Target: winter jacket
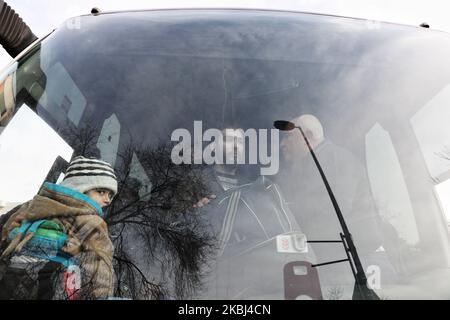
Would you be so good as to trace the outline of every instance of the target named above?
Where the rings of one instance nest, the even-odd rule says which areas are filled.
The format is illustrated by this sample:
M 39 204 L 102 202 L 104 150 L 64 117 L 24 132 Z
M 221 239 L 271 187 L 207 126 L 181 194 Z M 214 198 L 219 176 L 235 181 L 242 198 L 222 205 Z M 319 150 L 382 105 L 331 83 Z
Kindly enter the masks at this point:
M 37 195 L 30 201 L 24 204 L 12 214 L 2 229 L 2 242 L 7 241 L 9 234 L 14 227 L 18 227 L 25 220 L 29 222 L 45 219 L 50 219 L 60 225 L 68 236 L 67 240 L 62 248 L 63 252 L 75 258 L 82 272 L 81 289 L 77 296 L 84 298 L 103 298 L 113 295 L 114 283 L 114 273 L 112 264 L 113 254 L 113 246 L 108 234 L 107 226 L 102 217 L 103 213 L 101 208 L 91 199 L 85 195 L 71 189 L 55 184 L 45 183 Z M 30 235 L 22 240 L 18 237 L 7 243 L 6 248 L 1 255 L 4 260 L 20 253 L 20 251 L 30 239 Z M 3 242 L 2 248 L 6 247 Z
M 218 191 L 217 180 L 211 179 L 211 191 L 218 197 L 202 208 L 202 213 L 211 223 L 217 243 L 217 257 L 211 272 L 211 278 L 205 293 L 205 297 L 223 299 L 284 299 L 283 269 L 286 264 L 293 261 L 302 261 L 315 262 L 314 254 L 308 245 L 308 252 L 292 252 L 283 251 L 279 244 L 280 237 L 288 237 L 302 234 L 301 228 L 287 206 L 278 186 L 262 175 L 256 181 L 234 187 L 226 191 Z

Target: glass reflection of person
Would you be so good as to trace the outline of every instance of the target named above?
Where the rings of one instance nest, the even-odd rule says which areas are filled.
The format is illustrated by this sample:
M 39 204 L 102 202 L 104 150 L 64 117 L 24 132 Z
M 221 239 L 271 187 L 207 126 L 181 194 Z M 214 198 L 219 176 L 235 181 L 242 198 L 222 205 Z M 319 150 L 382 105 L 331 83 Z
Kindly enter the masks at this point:
M 351 152 L 335 144 L 325 137 L 323 128 L 319 120 L 313 115 L 306 114 L 290 120 L 297 126 L 301 127 L 323 170 L 340 207 L 357 249 L 364 266 L 375 264 L 381 267 L 386 266 L 385 256 L 381 253 L 376 253 L 382 248 L 383 242 L 380 227 L 380 221 L 376 213 L 364 167 Z M 281 185 L 295 215 L 307 237 L 312 240 L 340 240 L 340 234 L 342 230 L 323 181 L 311 155 L 305 140 L 298 129 L 287 132 L 281 143 L 281 153 L 286 166 L 281 175 L 283 177 Z M 321 272 L 321 282 L 325 283 L 329 280 L 344 281 L 353 281 L 348 264 L 344 265 L 342 263 L 318 268 Z M 340 244 L 318 244 L 313 248 L 320 263 L 346 258 L 344 250 L 336 250 L 336 245 L 343 246 Z M 338 280 L 337 273 L 348 273 L 346 280 Z
M 113 169 L 109 163 L 97 159 L 85 158 L 80 156 L 73 159 L 69 165 L 64 178 L 60 184 L 44 183 L 38 194 L 30 201 L 22 205 L 10 215 L 8 220 L 2 227 L 2 242 L 6 244 L 5 248 L 2 253 L 2 259 L 9 259 L 9 265 L 23 268 L 32 277 L 29 270 L 40 269 L 36 267 L 27 267 L 32 261 L 34 266 L 40 263 L 47 263 L 42 255 L 48 248 L 43 246 L 37 251 L 31 246 L 26 246 L 34 234 L 28 232 L 24 237 L 19 234 L 12 237 L 8 237 L 14 228 L 20 227 L 23 223 L 50 220 L 58 225 L 68 235 L 61 249 L 63 253 L 77 259 L 77 264 L 81 270 L 81 280 L 80 287 L 76 295 L 79 298 L 105 298 L 113 295 L 114 285 L 114 273 L 112 265 L 113 251 L 113 246 L 109 236 L 107 226 L 103 218 L 103 209 L 110 204 L 112 199 L 117 192 L 117 179 Z M 26 299 L 59 299 L 72 298 L 61 292 L 61 287 L 66 288 L 64 284 L 55 283 L 53 296 L 48 296 L 49 292 L 39 293 L 33 297 L 34 290 L 30 288 L 27 293 Z M 7 290 L 3 286 L 2 293 L 11 295 L 14 288 Z M 5 274 L 3 285 L 12 284 Z M 39 294 L 46 294 L 45 298 Z
M 234 163 L 214 164 L 208 178 L 210 197 L 205 197 L 196 204 L 210 220 L 218 241 L 218 263 L 214 272 L 215 277 L 213 286 L 216 291 L 216 298 L 233 299 L 241 299 L 262 297 L 269 298 L 283 298 L 284 293 L 282 275 L 283 265 L 290 260 L 312 260 L 312 252 L 287 255 L 277 252 L 276 239 L 277 235 L 300 232 L 300 228 L 286 204 L 278 186 L 265 176 L 261 176 L 252 181 L 243 181 L 242 167 L 236 162 L 245 152 L 244 130 L 234 130 L 230 128 L 223 130 L 223 142 L 222 147 L 225 158 L 234 159 Z

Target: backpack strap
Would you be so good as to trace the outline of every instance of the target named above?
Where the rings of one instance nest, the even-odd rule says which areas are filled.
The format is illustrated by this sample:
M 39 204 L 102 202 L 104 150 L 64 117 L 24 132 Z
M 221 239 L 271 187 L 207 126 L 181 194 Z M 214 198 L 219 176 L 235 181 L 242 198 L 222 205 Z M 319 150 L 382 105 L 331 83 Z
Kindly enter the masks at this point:
M 20 237 L 30 232 L 34 232 L 35 233 L 37 229 L 45 220 L 39 220 L 32 223 L 25 220 L 24 220 L 21 225 L 21 226 L 12 230 L 9 234 L 9 240 L 11 240 L 16 237 L 20 235 Z
M 63 265 L 67 268 L 72 265 L 74 265 L 73 261 L 72 261 L 71 257 L 65 257 L 59 254 L 61 252 L 59 252 L 55 255 L 42 255 L 41 258 L 42 258 L 53 261 L 59 263 Z M 48 220 L 38 220 L 31 224 L 31 225 L 27 231 L 27 233 L 36 233 L 38 228 L 40 227 L 42 223 L 46 222 Z M 64 242 L 66 238 L 65 237 L 57 240 L 63 240 L 63 243 Z
M 29 252 L 27 254 L 38 258 L 56 262 L 68 267 L 74 264 L 69 256 L 66 258 L 64 254 L 60 250 L 67 238 L 66 234 L 57 235 L 57 236 L 50 239 L 41 236 L 38 231 L 39 227 L 48 220 L 44 219 L 42 220 L 38 220 L 31 222 L 24 221 L 21 226 L 9 234 L 11 238 L 18 242 L 15 246 L 15 251 L 20 252 L 26 243 L 30 242 L 31 245 L 42 249 L 33 253 Z M 49 247 L 50 251 L 44 249 Z M 24 233 L 26 237 L 23 237 Z
M 65 257 L 60 255 L 55 255 L 57 256 L 42 256 L 42 258 L 56 262 L 61 264 L 68 268 L 73 265 L 75 265 L 72 258 Z
M 25 220 L 19 228 L 18 230 L 18 234 L 22 234 L 26 233 L 28 229 L 32 224 L 33 223 L 28 222 Z
M 35 234 L 40 225 L 46 221 L 47 220 L 36 220 L 38 221 L 34 221 L 31 225 L 26 232 L 27 233 L 33 233 Z
M 32 223 L 31 226 L 27 227 L 27 222 L 23 228 L 23 229 L 27 228 L 25 235 L 22 240 L 18 243 L 15 249 L 16 252 L 20 252 L 25 244 L 34 237 L 34 236 L 36 232 L 39 227 L 45 220 L 37 220 Z M 21 232 L 22 226 L 19 230 L 19 236 L 21 237 L 23 232 Z
M 31 223 L 25 220 L 24 220 L 21 225 L 20 227 L 12 229 L 9 233 L 8 238 L 9 241 L 11 241 L 4 251 L 3 252 L 0 257 L 0 259 L 5 259 L 10 256 L 10 255 L 17 247 L 22 240 L 22 236 L 28 229 L 31 225 Z

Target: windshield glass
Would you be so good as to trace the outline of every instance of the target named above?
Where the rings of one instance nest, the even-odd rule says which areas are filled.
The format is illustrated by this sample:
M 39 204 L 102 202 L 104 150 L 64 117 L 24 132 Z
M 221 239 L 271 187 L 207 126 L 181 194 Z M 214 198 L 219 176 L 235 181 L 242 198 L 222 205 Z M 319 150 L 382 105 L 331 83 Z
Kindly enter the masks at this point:
M 357 299 L 362 269 L 370 289 L 381 298 L 450 298 L 450 286 L 441 280 L 450 276 L 449 260 L 450 178 L 450 131 L 448 127 L 450 92 L 450 40 L 447 34 L 389 24 L 370 24 L 358 20 L 292 13 L 247 11 L 174 11 L 124 13 L 82 17 L 78 28 L 63 26 L 35 47 L 0 76 L 0 214 L 32 198 L 44 181 L 60 183 L 70 159 L 79 155 L 99 158 L 113 165 L 119 181 L 118 192 L 104 216 L 115 248 L 116 296 L 135 298 L 279 299 Z M 275 120 L 289 120 L 296 126 L 290 132 L 274 128 Z

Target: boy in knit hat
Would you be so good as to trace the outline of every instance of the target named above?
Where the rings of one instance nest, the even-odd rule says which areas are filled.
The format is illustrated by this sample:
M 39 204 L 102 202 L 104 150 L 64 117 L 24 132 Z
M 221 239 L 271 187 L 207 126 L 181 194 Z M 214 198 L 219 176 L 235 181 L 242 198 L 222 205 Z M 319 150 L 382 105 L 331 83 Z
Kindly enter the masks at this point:
M 72 160 L 67 170 L 64 178 L 60 185 L 70 188 L 86 195 L 96 202 L 103 208 L 109 205 L 117 191 L 117 179 L 113 169 L 109 163 L 100 160 L 84 158 L 80 156 Z
M 113 246 L 108 234 L 107 226 L 103 218 L 103 208 L 111 203 L 112 199 L 117 192 L 117 179 L 113 169 L 109 163 L 96 159 L 85 158 L 80 156 L 73 159 L 69 165 L 63 181 L 59 184 L 44 183 L 38 194 L 30 201 L 24 204 L 12 214 L 2 228 L 1 239 L 7 245 L 0 258 L 6 266 L 0 274 L 0 299 L 92 299 L 105 298 L 113 295 L 114 283 L 114 273 L 112 264 L 113 254 Z M 50 234 L 63 235 L 60 247 L 52 251 L 47 242 L 39 242 L 39 235 Z M 66 267 L 64 272 L 53 272 L 55 263 Z M 72 275 L 66 271 L 71 269 Z M 15 277 L 7 277 L 11 273 Z

